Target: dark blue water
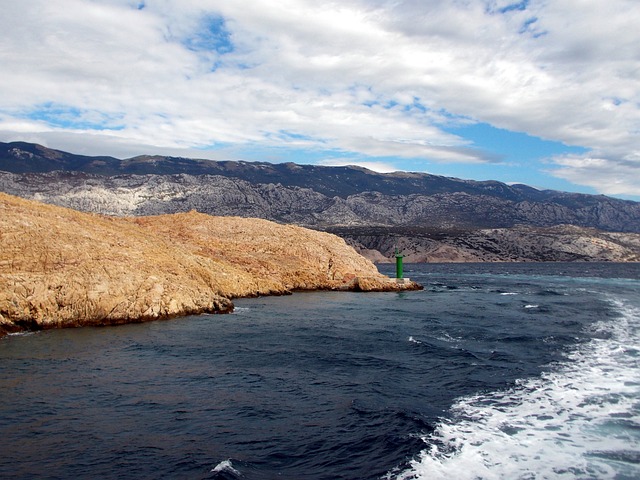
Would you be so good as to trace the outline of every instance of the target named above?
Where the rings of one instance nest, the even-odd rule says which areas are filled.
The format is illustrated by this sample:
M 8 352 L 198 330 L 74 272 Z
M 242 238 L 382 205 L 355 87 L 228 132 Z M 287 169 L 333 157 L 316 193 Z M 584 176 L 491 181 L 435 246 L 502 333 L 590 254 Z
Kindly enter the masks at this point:
M 213 479 L 526 478 L 640 478 L 640 265 L 586 264 L 519 264 L 407 265 L 406 275 L 424 284 L 425 291 L 400 293 L 319 292 L 239 300 L 234 315 L 202 316 L 118 327 L 70 329 L 7 337 L 0 341 L 0 478 L 209 478 Z

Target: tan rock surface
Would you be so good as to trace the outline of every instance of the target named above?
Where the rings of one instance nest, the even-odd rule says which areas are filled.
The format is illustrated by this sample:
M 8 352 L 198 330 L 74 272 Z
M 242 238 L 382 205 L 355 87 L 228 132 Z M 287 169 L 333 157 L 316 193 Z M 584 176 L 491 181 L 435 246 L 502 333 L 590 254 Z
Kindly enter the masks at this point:
M 214 217 L 194 212 L 182 214 L 122 219 L 84 213 L 0 194 L 0 334 L 14 331 L 84 325 L 100 325 L 133 322 L 203 312 L 226 312 L 234 308 L 230 298 L 263 294 L 283 294 L 295 289 L 330 289 L 390 290 L 399 288 L 378 272 L 372 263 L 360 256 L 339 237 L 320 232 L 253 219 Z

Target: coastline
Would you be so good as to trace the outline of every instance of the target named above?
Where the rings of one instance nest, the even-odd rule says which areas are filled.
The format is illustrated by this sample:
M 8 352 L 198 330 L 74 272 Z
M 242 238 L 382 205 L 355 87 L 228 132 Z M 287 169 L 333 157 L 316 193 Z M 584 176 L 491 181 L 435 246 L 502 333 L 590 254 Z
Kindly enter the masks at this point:
M 8 321 L 0 312 L 0 339 L 11 334 L 34 332 L 62 328 L 78 328 L 87 326 L 100 327 L 114 326 L 135 323 L 176 319 L 187 316 L 205 314 L 232 314 L 235 308 L 233 300 L 243 298 L 256 298 L 262 296 L 282 296 L 317 291 L 358 292 L 362 293 L 373 292 L 393 292 L 422 290 L 423 286 L 413 281 L 402 284 L 397 283 L 390 277 L 388 281 L 359 279 L 354 283 L 332 288 L 321 287 L 289 290 L 274 292 L 253 292 L 246 295 L 230 298 L 222 297 L 222 301 L 217 302 L 210 308 L 201 308 L 163 314 L 151 315 L 142 315 L 135 317 L 105 317 L 97 319 L 68 319 L 56 322 L 39 322 L 34 318 L 23 319 L 16 321 Z
M 378 272 L 377 268 L 337 236 L 288 225 L 281 225 L 264 220 L 233 217 L 215 217 L 195 212 L 149 217 L 117 218 L 85 213 L 0 194 L 0 336 L 21 331 L 96 325 L 113 325 L 172 318 L 201 313 L 227 313 L 233 310 L 233 299 L 265 295 L 279 295 L 308 290 L 396 291 L 422 288 L 416 284 L 401 285 Z

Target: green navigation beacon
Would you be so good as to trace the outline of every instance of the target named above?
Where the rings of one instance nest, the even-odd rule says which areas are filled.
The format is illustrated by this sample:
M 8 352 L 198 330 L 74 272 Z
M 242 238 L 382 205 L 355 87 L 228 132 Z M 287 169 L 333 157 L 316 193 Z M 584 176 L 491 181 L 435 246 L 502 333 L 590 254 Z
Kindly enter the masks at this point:
M 396 278 L 399 279 L 403 279 L 403 261 L 404 255 L 401 254 L 397 247 L 395 248 L 396 268 Z

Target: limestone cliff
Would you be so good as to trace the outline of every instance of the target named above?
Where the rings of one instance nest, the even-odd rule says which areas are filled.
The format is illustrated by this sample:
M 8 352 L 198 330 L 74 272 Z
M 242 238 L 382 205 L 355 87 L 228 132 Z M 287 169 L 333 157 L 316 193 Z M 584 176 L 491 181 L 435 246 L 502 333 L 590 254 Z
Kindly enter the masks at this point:
M 85 213 L 0 194 L 0 335 L 14 331 L 85 325 L 101 325 L 134 322 L 202 312 L 228 312 L 234 307 L 230 298 L 263 294 L 284 294 L 296 289 L 354 289 L 387 290 L 400 288 L 378 272 L 373 264 L 359 255 L 341 239 L 333 235 L 261 220 L 238 218 L 218 218 L 194 212 L 153 217 L 117 218 Z

